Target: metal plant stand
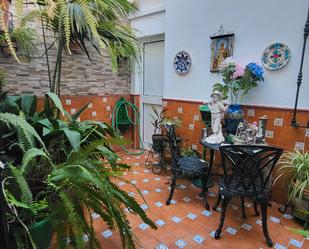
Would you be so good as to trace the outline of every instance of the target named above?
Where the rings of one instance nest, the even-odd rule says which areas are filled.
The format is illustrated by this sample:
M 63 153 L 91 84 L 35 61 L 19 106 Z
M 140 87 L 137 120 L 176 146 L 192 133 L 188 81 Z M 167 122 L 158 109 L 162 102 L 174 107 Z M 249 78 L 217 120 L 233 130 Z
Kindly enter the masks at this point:
M 307 19 L 305 23 L 304 32 L 304 39 L 303 43 L 302 54 L 301 58 L 300 67 L 297 79 L 297 89 L 295 103 L 293 115 L 291 122 L 291 126 L 296 127 L 300 127 L 309 128 L 309 119 L 306 126 L 299 125 L 297 122 L 297 118 L 296 116 L 297 112 L 297 108 L 299 95 L 300 87 L 302 83 L 302 72 L 305 54 L 306 44 L 309 33 L 309 9 L 308 7 Z
M 302 72 L 305 54 L 306 44 L 309 33 L 309 9 L 308 7 L 307 18 L 305 23 L 304 32 L 304 38 L 302 52 L 301 58 L 300 67 L 297 79 L 297 89 L 295 103 L 293 115 L 291 122 L 291 126 L 296 127 L 298 127 L 309 128 L 309 119 L 306 126 L 299 125 L 297 122 L 297 116 L 296 118 L 298 101 L 300 87 L 302 83 Z M 290 203 L 288 201 L 284 206 L 279 208 L 279 212 L 284 213 L 288 210 L 287 209 L 290 205 Z M 309 215 L 307 215 L 305 221 L 304 228 L 305 230 L 309 228 Z
M 145 162 L 145 167 L 150 168 L 151 168 L 153 173 L 156 174 L 161 174 L 162 171 L 164 171 L 164 173 L 167 173 L 167 165 L 164 159 L 165 143 L 164 144 L 164 148 L 163 146 L 162 150 L 157 151 L 155 150 L 153 144 L 152 146 L 148 153 L 148 154 L 147 158 Z

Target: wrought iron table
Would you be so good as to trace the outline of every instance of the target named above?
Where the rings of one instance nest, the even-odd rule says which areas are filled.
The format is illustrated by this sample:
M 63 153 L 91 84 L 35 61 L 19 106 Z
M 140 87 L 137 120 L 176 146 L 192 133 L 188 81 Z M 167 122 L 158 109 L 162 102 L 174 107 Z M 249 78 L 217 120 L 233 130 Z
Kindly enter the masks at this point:
M 206 178 L 207 180 L 207 189 L 213 187 L 214 185 L 213 178 L 212 180 L 211 174 L 214 158 L 215 151 L 219 151 L 219 147 L 223 144 L 225 144 L 226 143 L 218 144 L 210 144 L 206 142 L 201 139 L 200 142 L 201 145 L 203 145 L 203 150 L 202 159 L 206 161 L 207 148 L 208 150 L 209 148 L 210 154 L 209 167 Z M 197 187 L 201 187 L 201 183 L 199 178 L 194 178 L 193 180 L 193 184 Z

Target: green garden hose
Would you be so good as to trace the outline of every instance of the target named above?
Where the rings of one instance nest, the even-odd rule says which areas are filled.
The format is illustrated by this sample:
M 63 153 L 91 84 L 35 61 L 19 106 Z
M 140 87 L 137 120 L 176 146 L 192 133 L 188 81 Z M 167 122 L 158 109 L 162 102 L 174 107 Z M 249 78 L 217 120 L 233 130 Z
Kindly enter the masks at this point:
M 121 148 L 129 154 L 135 155 L 139 155 L 144 153 L 144 149 L 143 144 L 140 133 L 140 113 L 137 106 L 121 97 L 116 103 L 113 109 L 112 114 L 112 126 L 118 134 L 119 135 L 120 135 L 119 124 L 126 124 L 136 126 L 138 129 L 138 136 L 141 148 L 139 152 L 134 152 L 130 151 L 122 145 L 121 144 Z M 132 111 L 133 117 L 133 121 L 130 117 L 129 113 L 129 109 L 133 110 Z

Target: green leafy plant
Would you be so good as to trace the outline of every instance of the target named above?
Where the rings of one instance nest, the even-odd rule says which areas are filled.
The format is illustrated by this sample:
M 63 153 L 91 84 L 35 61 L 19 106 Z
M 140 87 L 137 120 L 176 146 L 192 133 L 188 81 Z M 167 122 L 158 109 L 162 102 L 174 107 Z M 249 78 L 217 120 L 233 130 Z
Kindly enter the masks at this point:
M 151 121 L 151 123 L 154 129 L 154 134 L 156 134 L 161 131 L 161 127 L 165 124 L 168 123 L 172 124 L 176 127 L 181 127 L 182 123 L 182 120 L 178 117 L 174 117 L 172 118 L 164 115 L 169 110 L 166 108 L 163 109 L 159 112 L 153 105 L 152 108 L 152 113 L 150 113 Z
M 191 147 L 187 147 L 189 148 L 184 149 L 183 148 L 181 152 L 182 156 L 187 157 L 196 157 L 200 158 L 200 155 L 198 151 L 197 150 L 193 150 Z
M 258 86 L 258 82 L 263 81 L 263 70 L 260 66 L 255 63 L 250 63 L 244 68 L 240 65 L 233 62 L 229 62 L 228 60 L 223 62 L 221 66 L 221 70 L 220 72 L 223 78 L 223 83 L 217 83 L 213 85 L 213 91 L 218 90 L 217 91 L 221 92 L 225 99 L 230 97 L 231 103 L 236 104 L 243 101 L 244 96 L 252 89 Z
M 111 149 L 111 143 L 117 143 L 118 139 L 113 129 L 105 123 L 96 121 L 77 121 L 78 116 L 82 113 L 83 108 L 75 115 L 70 115 L 64 110 L 58 97 L 52 93 L 47 93 L 44 108 L 41 112 L 36 113 L 36 96 L 25 96 L 17 97 L 8 101 L 6 109 L 12 108 L 13 113 L 0 113 L 0 126 L 2 138 L 0 144 L 0 150 L 6 166 L 4 173 L 5 177 L 4 192 L 9 209 L 8 222 L 13 240 L 19 248 L 36 248 L 35 241 L 31 238 L 31 226 L 42 219 L 50 219 L 57 236 L 58 248 L 101 248 L 94 234 L 92 212 L 98 213 L 110 228 L 119 231 L 124 248 L 134 248 L 133 234 L 123 207 L 127 207 L 129 211 L 140 216 L 144 222 L 155 228 L 155 224 L 148 218 L 143 210 L 136 201 L 114 183 L 129 166 L 118 162 L 118 155 Z M 53 114 L 55 108 L 65 115 L 65 120 L 57 119 Z M 87 236 L 89 241 L 85 243 L 82 236 Z
M 137 9 L 135 5 L 126 0 L 103 0 L 95 1 L 75 0 L 71 1 L 41 0 L 36 2 L 33 11 L 27 12 L 26 8 L 28 3 L 24 4 L 22 0 L 15 0 L 17 10 L 21 13 L 17 16 L 23 16 L 22 12 L 26 12 L 26 16 L 19 20 L 19 23 L 23 24 L 29 21 L 38 19 L 41 23 L 42 27 L 45 52 L 50 86 L 50 91 L 60 96 L 61 91 L 60 87 L 62 71 L 62 59 L 64 53 L 71 55 L 70 46 L 71 43 L 77 44 L 86 55 L 90 58 L 89 48 L 92 48 L 102 55 L 107 50 L 109 54 L 112 62 L 113 69 L 117 70 L 117 58 L 136 58 L 139 50 L 138 43 L 131 28 L 126 21 L 129 15 L 134 14 Z M 52 73 L 49 57 L 49 49 L 55 46 L 57 51 L 55 65 Z M 4 34 L 4 38 L 7 42 L 14 56 L 18 60 L 12 44 L 12 37 L 6 28 Z M 50 46 L 47 43 L 47 32 L 53 32 L 55 37 Z
M 29 18 L 28 15 L 21 17 L 21 13 L 17 9 L 21 8 L 16 6 L 16 13 L 18 17 L 16 21 L 15 25 L 12 30 L 8 30 L 8 28 L 4 22 L 4 14 L 3 10 L 0 10 L 0 17 L 2 21 L 2 27 L 4 27 L 4 33 L 0 35 L 0 44 L 3 50 L 7 50 L 6 53 L 13 55 L 18 62 L 19 60 L 16 53 L 18 48 L 19 53 L 23 55 L 30 56 L 38 53 L 37 44 L 39 40 L 39 36 L 36 30 L 28 25 Z M 15 2 L 20 3 L 20 0 Z M 32 18 L 34 16 L 29 14 Z
M 167 110 L 168 109 L 163 109 L 159 112 L 154 106 L 151 106 L 152 110 L 153 113 L 150 113 L 151 120 L 151 124 L 153 125 L 154 130 L 154 134 L 156 134 L 161 131 L 161 127 L 163 123 L 164 119 L 164 114 Z
M 30 56 L 38 53 L 37 44 L 39 40 L 39 38 L 38 34 L 35 29 L 28 27 L 27 27 L 21 26 L 23 27 L 18 27 L 13 29 L 13 30 L 10 34 L 12 40 L 16 42 L 18 47 L 19 48 L 21 53 L 25 55 Z
M 309 152 L 301 152 L 297 150 L 293 152 L 286 152 L 280 160 L 278 164 L 279 168 L 277 172 L 278 176 L 276 178 L 274 183 L 283 177 L 287 177 L 290 190 L 289 193 L 289 200 L 292 200 L 296 198 L 302 198 L 305 190 L 308 190 L 309 186 Z

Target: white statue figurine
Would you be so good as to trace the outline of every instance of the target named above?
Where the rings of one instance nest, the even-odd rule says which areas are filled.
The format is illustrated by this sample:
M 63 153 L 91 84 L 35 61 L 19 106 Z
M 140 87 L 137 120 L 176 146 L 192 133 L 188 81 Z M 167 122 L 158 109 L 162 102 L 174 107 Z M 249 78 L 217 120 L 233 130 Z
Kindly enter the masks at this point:
M 225 140 L 222 133 L 222 126 L 221 122 L 224 117 L 224 114 L 227 110 L 229 106 L 229 103 L 222 100 L 222 94 L 218 91 L 214 91 L 211 95 L 211 101 L 206 103 L 208 106 L 211 112 L 211 126 L 213 134 L 205 139 L 206 142 L 210 144 L 219 144 L 225 141 Z

